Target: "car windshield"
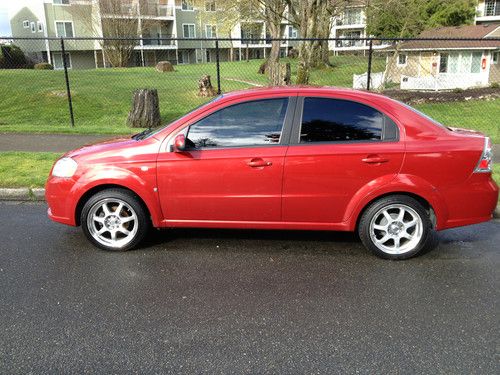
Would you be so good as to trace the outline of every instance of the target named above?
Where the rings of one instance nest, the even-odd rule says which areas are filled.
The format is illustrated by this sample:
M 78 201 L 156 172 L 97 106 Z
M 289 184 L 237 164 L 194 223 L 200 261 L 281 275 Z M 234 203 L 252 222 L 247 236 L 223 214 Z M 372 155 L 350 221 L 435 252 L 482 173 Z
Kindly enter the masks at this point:
M 168 124 L 164 126 L 162 126 L 156 129 L 152 129 L 150 128 L 143 131 L 132 136 L 133 139 L 138 140 L 146 139 L 147 138 L 152 137 L 169 126 L 173 123 L 180 120 L 189 115 L 189 114 L 214 102 L 217 101 L 223 97 L 223 95 L 219 95 L 214 98 L 213 99 L 194 108 L 185 114 L 173 120 Z

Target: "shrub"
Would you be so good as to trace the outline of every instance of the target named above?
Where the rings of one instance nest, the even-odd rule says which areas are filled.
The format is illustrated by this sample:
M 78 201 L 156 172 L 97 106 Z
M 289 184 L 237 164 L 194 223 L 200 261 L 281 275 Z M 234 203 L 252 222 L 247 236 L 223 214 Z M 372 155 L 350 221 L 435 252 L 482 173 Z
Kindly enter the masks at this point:
M 490 88 L 496 88 L 494 89 L 499 88 L 500 88 L 500 83 L 498 82 L 493 82 L 492 84 L 491 82 Z
M 42 63 L 38 63 L 34 65 L 34 69 L 37 70 L 52 70 L 54 69 L 52 65 L 48 63 L 44 62 Z
M 0 69 L 13 69 L 26 68 L 30 66 L 26 57 L 20 48 L 14 45 L 5 45 L 0 47 Z

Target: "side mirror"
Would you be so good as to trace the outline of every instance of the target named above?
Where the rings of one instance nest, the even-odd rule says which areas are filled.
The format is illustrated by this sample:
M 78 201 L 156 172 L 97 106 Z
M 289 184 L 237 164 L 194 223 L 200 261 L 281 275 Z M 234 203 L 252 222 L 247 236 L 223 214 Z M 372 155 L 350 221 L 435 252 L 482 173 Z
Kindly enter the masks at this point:
M 184 134 L 178 134 L 175 138 L 174 140 L 173 149 L 174 152 L 181 152 L 185 151 L 186 147 L 186 138 Z

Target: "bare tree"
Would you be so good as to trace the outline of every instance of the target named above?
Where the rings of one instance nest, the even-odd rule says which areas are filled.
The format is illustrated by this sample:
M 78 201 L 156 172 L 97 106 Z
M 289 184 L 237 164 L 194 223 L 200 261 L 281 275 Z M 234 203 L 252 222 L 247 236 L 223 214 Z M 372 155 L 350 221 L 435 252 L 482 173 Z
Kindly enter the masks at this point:
M 146 0 L 91 0 L 92 6 L 91 16 L 89 17 L 88 13 L 79 15 L 82 22 L 86 22 L 88 27 L 95 36 L 105 38 L 99 41 L 107 63 L 114 67 L 123 67 L 129 64 L 135 48 L 139 43 L 139 39 L 145 29 L 157 21 L 140 19 L 141 10 L 148 5 Z

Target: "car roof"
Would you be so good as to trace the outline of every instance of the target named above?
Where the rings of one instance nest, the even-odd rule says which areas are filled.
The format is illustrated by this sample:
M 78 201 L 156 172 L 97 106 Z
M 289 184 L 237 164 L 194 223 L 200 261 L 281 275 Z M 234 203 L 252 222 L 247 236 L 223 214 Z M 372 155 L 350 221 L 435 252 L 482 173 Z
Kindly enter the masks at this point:
M 341 88 L 330 86 L 314 86 L 293 85 L 289 86 L 281 86 L 257 87 L 229 92 L 222 95 L 225 98 L 237 98 L 246 96 L 276 94 L 291 94 L 306 95 L 326 93 L 333 94 L 343 94 L 349 96 L 354 96 L 376 99 L 388 98 L 380 94 L 371 92 L 370 92 L 345 88 Z

